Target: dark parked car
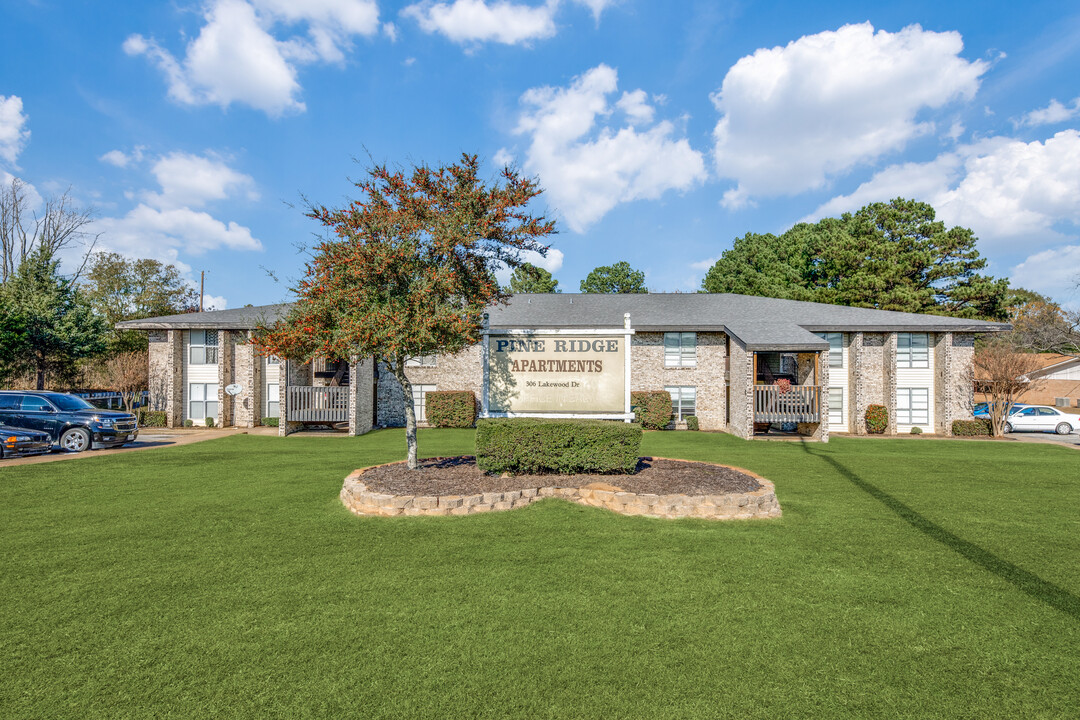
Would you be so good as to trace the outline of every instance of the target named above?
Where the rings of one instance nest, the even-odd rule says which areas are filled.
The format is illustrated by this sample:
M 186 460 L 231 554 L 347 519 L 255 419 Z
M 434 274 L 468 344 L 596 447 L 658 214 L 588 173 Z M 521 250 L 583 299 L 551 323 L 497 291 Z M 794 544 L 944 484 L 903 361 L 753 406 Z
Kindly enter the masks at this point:
M 138 434 L 135 416 L 127 412 L 102 410 L 74 395 L 52 392 L 22 391 L 0 391 L 0 423 L 48 433 L 53 443 L 58 443 L 62 449 L 77 452 L 89 449 L 95 444 L 101 447 L 116 447 L 135 440 Z
M 47 433 L 30 429 L 14 427 L 0 423 L 0 459 L 27 456 L 48 453 L 51 449 L 53 444 L 52 437 Z

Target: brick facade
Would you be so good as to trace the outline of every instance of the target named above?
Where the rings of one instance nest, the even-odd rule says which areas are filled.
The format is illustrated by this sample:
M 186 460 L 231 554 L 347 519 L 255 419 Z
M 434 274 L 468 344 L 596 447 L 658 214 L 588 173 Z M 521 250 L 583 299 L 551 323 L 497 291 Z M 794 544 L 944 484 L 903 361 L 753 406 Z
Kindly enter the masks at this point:
M 728 344 L 729 354 L 729 390 L 730 406 L 728 416 L 728 432 L 745 439 L 753 439 L 754 393 L 754 356 L 738 338 L 731 337 Z
M 150 406 L 152 410 L 165 411 L 167 427 L 179 427 L 183 421 L 183 330 L 154 330 L 149 332 L 149 378 Z

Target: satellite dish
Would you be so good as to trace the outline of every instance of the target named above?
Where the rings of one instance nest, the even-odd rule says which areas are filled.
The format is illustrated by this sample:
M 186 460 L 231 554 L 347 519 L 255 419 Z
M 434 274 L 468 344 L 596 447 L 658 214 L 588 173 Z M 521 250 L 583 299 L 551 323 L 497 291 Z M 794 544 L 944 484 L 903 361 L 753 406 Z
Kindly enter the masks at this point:
M 242 385 L 234 383 L 235 384 L 230 384 L 225 387 L 225 393 L 231 396 L 237 395 L 241 393 L 243 389 Z

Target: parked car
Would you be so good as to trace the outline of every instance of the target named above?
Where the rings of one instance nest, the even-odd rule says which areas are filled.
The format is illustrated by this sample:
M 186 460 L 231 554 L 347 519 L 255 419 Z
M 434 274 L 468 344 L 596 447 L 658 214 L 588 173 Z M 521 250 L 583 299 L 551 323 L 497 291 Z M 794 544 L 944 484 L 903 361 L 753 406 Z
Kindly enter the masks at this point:
M 0 459 L 42 454 L 47 453 L 51 450 L 53 443 L 52 438 L 48 433 L 24 428 L 15 427 L 0 423 Z
M 990 419 L 989 411 L 990 403 L 978 403 L 974 409 L 974 417 L 978 419 Z M 1022 409 L 1030 407 L 1030 405 L 1021 403 L 1014 403 L 1009 413 L 1011 414 L 1015 413 Z
M 1030 406 L 1014 412 L 1009 416 L 1004 429 L 1007 434 L 1016 431 L 1053 431 L 1060 435 L 1070 434 L 1080 426 L 1080 420 L 1075 416 L 1065 414 L 1050 406 Z
M 85 400 L 74 395 L 54 392 L 22 391 L 0 391 L 0 423 L 47 433 L 53 443 L 58 443 L 62 449 L 72 452 L 80 452 L 96 445 L 100 447 L 117 447 L 137 439 L 138 431 L 135 415 L 121 411 L 106 411 L 95 407 Z

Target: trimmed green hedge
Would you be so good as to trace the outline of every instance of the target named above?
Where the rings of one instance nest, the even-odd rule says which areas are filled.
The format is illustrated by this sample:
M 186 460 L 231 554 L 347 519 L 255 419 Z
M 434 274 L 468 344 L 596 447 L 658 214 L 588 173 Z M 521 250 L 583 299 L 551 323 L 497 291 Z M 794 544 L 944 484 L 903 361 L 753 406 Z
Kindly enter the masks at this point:
M 637 422 L 646 429 L 655 430 L 665 429 L 672 419 L 672 403 L 670 394 L 666 391 L 631 391 L 631 405 Z
M 475 438 L 477 465 L 483 470 L 490 472 L 533 473 L 633 473 L 638 463 L 642 430 L 638 424 L 597 420 L 566 420 L 531 418 L 509 418 L 505 419 L 482 419 L 478 421 Z
M 166 412 L 162 411 L 140 410 L 138 414 L 138 426 L 145 428 L 149 427 L 158 428 L 166 427 L 167 421 Z
M 975 419 L 973 420 L 955 420 L 952 424 L 952 432 L 954 436 L 970 437 L 983 436 L 992 436 L 992 430 L 991 422 L 987 419 Z
M 265 417 L 260 420 L 261 425 L 269 427 L 279 427 L 280 417 Z
M 888 411 L 886 407 L 882 405 L 868 405 L 865 415 L 865 420 L 867 429 L 870 434 L 883 434 L 888 427 Z
M 211 417 L 207 417 L 205 420 L 205 426 L 209 428 L 211 428 L 215 427 L 215 418 Z
M 688 416 L 685 418 L 687 430 L 694 431 L 699 430 L 699 419 L 695 416 Z
M 476 420 L 476 402 L 474 393 L 470 391 L 432 391 L 425 394 L 426 414 L 427 422 L 432 426 L 444 428 L 468 428 L 473 426 Z

